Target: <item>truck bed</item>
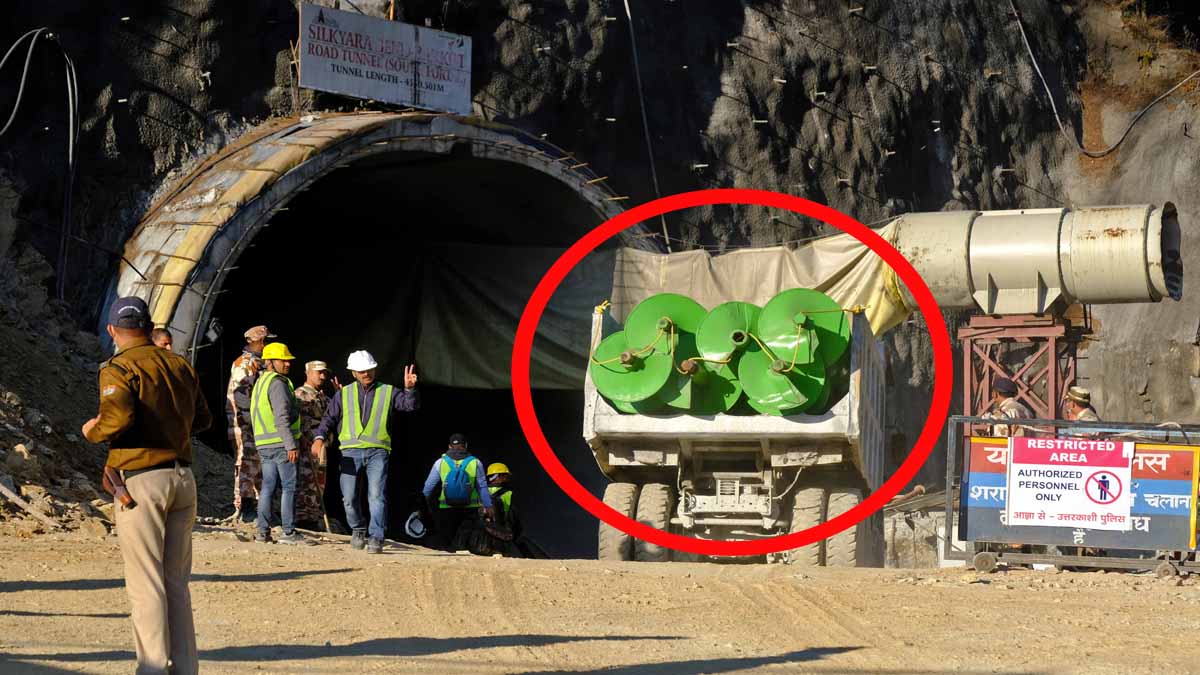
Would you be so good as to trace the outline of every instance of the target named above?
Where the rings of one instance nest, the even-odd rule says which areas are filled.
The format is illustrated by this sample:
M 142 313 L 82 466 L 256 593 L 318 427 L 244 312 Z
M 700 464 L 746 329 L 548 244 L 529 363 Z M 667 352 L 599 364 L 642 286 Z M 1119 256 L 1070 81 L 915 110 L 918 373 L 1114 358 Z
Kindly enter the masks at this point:
M 584 438 L 594 450 L 603 469 L 607 462 L 606 445 L 627 446 L 645 444 L 659 448 L 672 445 L 723 442 L 755 442 L 770 446 L 774 453 L 839 454 L 856 466 L 872 490 L 884 480 L 885 359 L 882 346 L 875 338 L 865 317 L 855 314 L 852 325 L 850 386 L 848 393 L 825 414 L 783 416 L 757 415 L 623 414 L 614 409 L 596 390 L 589 375 L 585 381 Z

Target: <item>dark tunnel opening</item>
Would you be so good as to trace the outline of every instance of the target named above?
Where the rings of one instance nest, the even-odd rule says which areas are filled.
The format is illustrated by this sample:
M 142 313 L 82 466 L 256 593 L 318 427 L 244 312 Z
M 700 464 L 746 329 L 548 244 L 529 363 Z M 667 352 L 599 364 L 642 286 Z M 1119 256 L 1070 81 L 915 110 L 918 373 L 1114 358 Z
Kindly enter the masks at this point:
M 508 382 L 509 354 L 516 323 L 496 319 L 519 312 L 540 276 L 559 253 L 602 219 L 574 190 L 532 168 L 462 155 L 384 154 L 336 170 L 296 197 L 260 231 L 223 284 L 212 315 L 224 328 L 218 342 L 198 352 L 196 363 L 213 410 L 223 410 L 230 363 L 240 352 L 245 329 L 266 323 L 297 357 L 290 376 L 296 385 L 304 383 L 303 362 L 323 359 L 343 384 L 353 381 L 344 364 L 350 351 L 366 348 L 377 357 L 380 381 L 401 386 L 404 365 L 416 362 L 423 407 L 417 413 L 395 416 L 389 486 L 389 538 L 405 541 L 404 525 L 433 461 L 442 453 L 451 432 L 467 434 L 473 453 L 485 463 L 504 462 L 513 470 L 514 499 L 532 539 L 554 557 L 595 557 L 596 521 L 561 492 L 538 465 L 518 425 Z M 545 434 L 569 470 L 596 495 L 606 483 L 581 435 L 583 370 L 586 363 L 586 332 L 590 316 L 578 316 L 581 356 L 559 350 L 545 371 L 558 388 L 535 387 L 533 396 Z M 333 456 L 324 495 L 330 517 L 343 515 Z M 465 288 L 489 285 L 505 305 L 504 312 L 476 300 Z M 223 415 L 204 440 L 230 454 Z M 428 344 L 435 332 L 457 331 L 459 351 Z M 596 275 L 594 305 L 607 298 L 609 276 Z M 479 260 L 494 277 L 474 279 Z M 578 377 L 558 371 L 556 363 L 578 367 Z M 534 357 L 555 350 L 538 342 Z

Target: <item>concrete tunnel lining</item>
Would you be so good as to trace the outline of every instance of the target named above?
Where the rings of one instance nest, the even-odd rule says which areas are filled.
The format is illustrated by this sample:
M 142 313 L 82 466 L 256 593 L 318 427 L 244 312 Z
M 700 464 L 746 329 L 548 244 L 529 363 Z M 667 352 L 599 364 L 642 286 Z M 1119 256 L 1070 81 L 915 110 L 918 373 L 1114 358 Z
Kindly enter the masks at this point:
M 213 296 L 220 292 L 223 278 L 262 227 L 297 194 L 339 167 L 375 155 L 398 152 L 424 152 L 447 155 L 456 147 L 470 147 L 471 156 L 522 165 L 543 173 L 573 188 L 597 213 L 597 224 L 621 211 L 617 195 L 597 176 L 561 148 L 511 127 L 448 114 L 404 113 L 364 113 L 334 116 L 265 127 L 198 168 L 149 210 L 126 244 L 125 255 L 134 265 L 121 263 L 115 288 L 108 299 L 135 294 L 147 300 L 156 324 L 169 326 L 190 357 L 202 345 L 202 332 L 196 328 L 206 324 L 211 313 Z M 621 235 L 625 245 L 654 250 L 646 237 L 631 236 L 646 231 L 640 225 Z
M 532 171 L 569 189 L 593 215 L 592 221 L 573 235 L 571 240 L 620 210 L 619 201 L 594 175 L 574 167 L 581 162 L 553 146 L 509 128 L 447 115 L 374 113 L 292 123 L 263 129 L 201 166 L 151 210 L 128 243 L 125 255 L 150 278 L 144 280 L 126 264 L 109 299 L 131 293 L 147 298 L 156 323 L 168 324 L 193 363 L 205 357 L 204 330 L 228 288 L 231 276 L 269 222 L 306 190 L 316 192 L 339 168 L 352 168 L 394 157 L 457 157 L 516 165 L 514 171 Z M 427 407 L 459 399 L 491 408 L 502 406 L 512 411 L 508 391 L 476 392 L 429 387 Z M 545 392 L 541 400 L 554 416 L 577 427 L 583 399 L 577 392 Z M 541 474 L 524 485 L 553 493 L 553 510 L 571 506 Z M 240 327 L 227 324 L 224 367 L 226 371 Z M 624 244 L 654 250 L 648 239 L 635 230 L 622 238 Z M 587 555 L 575 532 L 576 542 L 555 552 L 568 555 Z M 410 474 L 428 461 L 423 454 L 418 462 L 408 461 L 401 473 Z M 521 448 L 530 461 L 519 461 L 526 474 L 537 467 L 523 442 Z M 393 502 L 400 502 L 411 485 L 392 488 Z M 581 439 L 574 439 L 587 464 L 594 465 Z M 290 148 L 293 164 L 287 167 L 278 155 Z M 205 387 L 218 385 L 223 393 L 225 372 Z M 506 427 L 506 443 L 521 441 Z M 205 368 L 208 381 L 217 368 Z M 223 439 L 213 436 L 212 441 L 223 448 Z M 345 355 L 321 355 L 334 361 Z M 418 480 L 417 476 L 407 475 L 404 482 Z M 579 529 L 578 518 L 570 528 Z

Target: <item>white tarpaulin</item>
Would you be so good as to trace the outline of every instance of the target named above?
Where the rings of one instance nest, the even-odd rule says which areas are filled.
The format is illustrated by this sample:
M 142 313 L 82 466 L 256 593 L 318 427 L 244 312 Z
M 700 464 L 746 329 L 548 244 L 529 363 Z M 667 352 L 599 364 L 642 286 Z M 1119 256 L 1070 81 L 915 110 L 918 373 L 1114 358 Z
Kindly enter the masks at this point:
M 300 17 L 300 86 L 365 99 L 465 115 L 471 115 L 471 41 L 469 37 L 404 23 L 302 3 Z
M 612 315 L 621 323 L 637 303 L 655 293 L 672 292 L 688 295 L 708 309 L 727 301 L 740 301 L 761 305 L 783 290 L 802 287 L 823 291 L 844 307 L 864 306 L 873 331 L 877 336 L 902 322 L 912 311 L 903 300 L 897 277 L 888 265 L 865 245 L 850 235 L 842 234 L 823 238 L 793 249 L 782 247 L 743 249 L 715 256 L 701 249 L 671 254 L 658 254 L 626 248 L 619 250 L 616 260 L 612 298 Z M 875 230 L 885 240 L 891 241 L 894 235 L 894 224 Z

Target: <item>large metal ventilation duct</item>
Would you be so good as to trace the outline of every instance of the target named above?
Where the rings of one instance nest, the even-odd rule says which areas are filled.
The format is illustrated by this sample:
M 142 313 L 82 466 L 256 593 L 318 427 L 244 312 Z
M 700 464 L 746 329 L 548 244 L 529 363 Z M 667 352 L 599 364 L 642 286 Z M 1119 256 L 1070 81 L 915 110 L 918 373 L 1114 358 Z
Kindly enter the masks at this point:
M 1147 205 L 1061 209 L 923 213 L 904 215 L 898 219 L 895 246 L 917 269 L 942 307 L 964 309 L 977 307 L 987 314 L 1055 314 L 1074 302 L 1097 304 L 1156 302 L 1167 296 L 1177 301 L 1182 297 L 1183 275 L 1178 218 L 1174 205 L 1168 202 L 1161 207 Z

